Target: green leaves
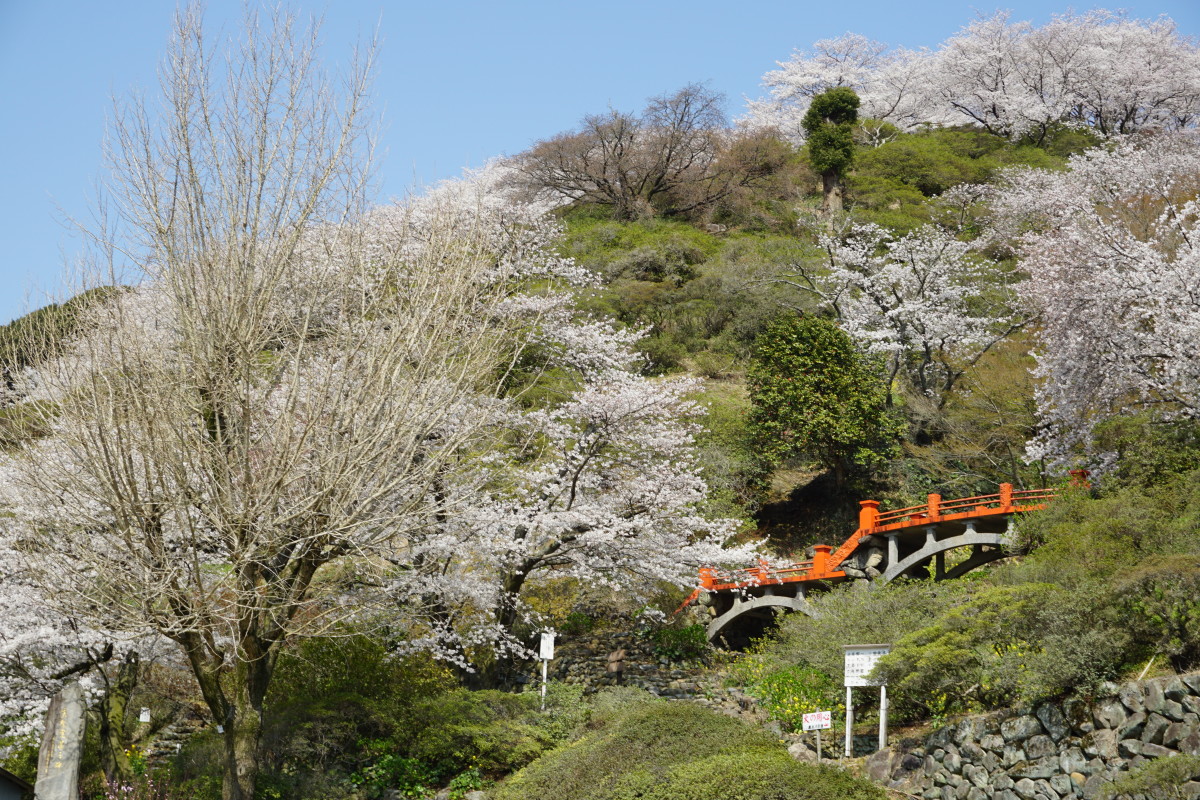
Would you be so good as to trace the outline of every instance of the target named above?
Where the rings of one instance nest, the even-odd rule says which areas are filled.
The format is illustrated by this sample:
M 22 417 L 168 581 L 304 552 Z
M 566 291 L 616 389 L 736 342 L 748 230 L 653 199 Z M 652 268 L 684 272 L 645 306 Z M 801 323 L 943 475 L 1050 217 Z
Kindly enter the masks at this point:
M 848 336 L 830 322 L 809 316 L 784 316 L 769 324 L 757 341 L 748 378 L 752 409 L 749 423 L 760 450 L 777 460 L 804 455 L 813 457 L 834 474 L 840 487 L 845 485 L 853 471 L 879 467 L 895 454 L 901 427 L 887 407 L 885 388 L 870 361 L 855 349 Z
M 854 160 L 854 127 L 858 117 L 859 98 L 853 90 L 847 87 L 835 87 L 815 96 L 802 121 L 802 125 L 807 135 L 810 159 L 814 170 L 820 173 L 833 172 L 844 173 Z

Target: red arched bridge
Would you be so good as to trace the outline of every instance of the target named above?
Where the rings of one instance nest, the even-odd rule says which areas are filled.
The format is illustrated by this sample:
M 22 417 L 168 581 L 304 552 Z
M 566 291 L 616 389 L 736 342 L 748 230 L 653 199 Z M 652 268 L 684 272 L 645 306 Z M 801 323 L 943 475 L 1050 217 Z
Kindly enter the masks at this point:
M 1053 489 L 1016 490 L 1009 484 L 1002 484 L 997 494 L 946 500 L 932 493 L 923 505 L 884 511 L 874 499 L 861 501 L 858 529 L 836 549 L 824 544 L 814 545 L 811 559 L 787 564 L 771 564 L 763 559 L 754 567 L 729 571 L 708 567 L 700 569 L 700 586 L 680 608 L 696 601 L 707 607 L 712 618 L 707 630 L 709 641 L 741 644 L 727 638 L 730 626 L 737 619 L 743 632 L 739 640 L 758 633 L 773 619 L 776 608 L 811 613 L 807 594 L 849 580 L 873 580 L 885 583 L 900 577 L 951 579 L 1004 556 L 1011 532 L 1013 515 L 1042 508 L 1057 495 Z

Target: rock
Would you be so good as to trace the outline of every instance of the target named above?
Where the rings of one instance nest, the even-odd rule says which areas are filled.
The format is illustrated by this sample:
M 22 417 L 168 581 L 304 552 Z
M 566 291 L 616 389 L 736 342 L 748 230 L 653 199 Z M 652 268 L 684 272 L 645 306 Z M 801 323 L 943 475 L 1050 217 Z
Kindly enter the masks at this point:
M 1002 762 L 1005 767 L 1010 767 L 1026 760 L 1026 755 L 1023 749 L 1015 745 L 1006 745 L 1003 752 Z
M 898 768 L 902 755 L 890 747 L 876 752 L 869 757 L 865 764 L 865 770 L 868 777 L 877 783 L 886 784 L 891 780 L 893 772 Z
M 931 755 L 927 755 L 924 760 L 923 768 L 924 772 L 927 777 L 932 777 L 941 766 L 935 761 Z
M 1080 732 L 1086 734 L 1095 728 L 1091 720 L 1091 711 L 1085 702 L 1076 698 L 1071 698 L 1063 703 L 1063 713 L 1071 727 Z
M 1186 712 L 1182 704 L 1173 700 L 1169 699 L 1164 702 L 1163 715 L 1168 718 L 1174 721 L 1182 721 L 1185 717 Z
M 1162 684 L 1158 681 L 1148 681 L 1144 686 L 1144 702 L 1146 711 L 1151 712 L 1162 713 L 1167 698 L 1164 694 Z
M 1085 735 L 1081 740 L 1081 748 L 1086 755 L 1106 759 L 1117 757 L 1117 739 L 1115 730 L 1100 729 Z
M 1093 774 L 1086 780 L 1082 790 L 1083 797 L 1089 799 L 1100 797 L 1105 787 L 1111 782 L 1107 779 L 1099 774 Z
M 1173 676 L 1168 678 L 1163 688 L 1164 695 L 1170 700 L 1181 702 L 1186 697 L 1190 696 L 1191 692 L 1188 686 L 1181 680 L 1179 676 Z
M 1164 731 L 1162 739 L 1162 744 L 1168 747 L 1177 747 L 1179 743 L 1184 740 L 1193 733 L 1200 729 L 1200 717 L 1190 714 L 1185 716 L 1185 720 L 1181 722 L 1174 722 Z
M 1118 693 L 1118 697 L 1128 710 L 1132 712 L 1141 712 L 1145 710 L 1144 695 L 1142 687 L 1135 683 L 1131 683 L 1123 685 Z
M 1000 757 L 990 751 L 984 751 L 980 759 L 980 763 L 989 773 L 997 771 L 1001 766 Z
M 1049 736 L 1043 735 L 1036 735 L 1027 740 L 1024 744 L 1024 749 L 1027 759 L 1038 759 L 1057 753 L 1057 749 L 1054 743 Z
M 1176 744 L 1177 748 L 1182 752 L 1188 754 L 1200 754 L 1200 732 L 1193 732 Z
M 963 774 L 966 779 L 975 786 L 980 788 L 984 788 L 988 786 L 988 774 L 986 770 L 972 764 L 965 764 L 963 768 Z
M 1072 772 L 1068 775 L 1071 781 L 1076 787 L 1082 788 L 1088 777 L 1079 772 Z
M 993 800 L 1018 800 L 1018 795 L 1009 789 L 1006 789 L 994 794 Z
M 1008 773 L 1018 778 L 1043 779 L 1059 773 L 1060 769 L 1057 756 L 1049 756 L 1033 761 L 1027 761 L 1014 765 Z
M 1033 781 L 1027 778 L 1023 778 L 1015 783 L 1014 790 L 1018 796 L 1024 800 L 1032 800 L 1035 796 L 1035 785 Z
M 1195 672 L 1180 676 L 1180 679 L 1188 686 L 1191 691 L 1190 693 L 1194 695 L 1200 695 L 1200 672 Z
M 1039 780 L 1035 782 L 1035 793 L 1040 798 L 1050 798 L 1053 800 L 1058 800 L 1057 795 L 1048 780 Z
M 1014 785 L 1014 780 L 1006 774 L 1003 773 L 994 777 L 991 782 L 992 787 L 997 790 L 1005 790 L 1012 789 Z
M 1129 715 L 1126 720 L 1117 730 L 1117 734 L 1118 738 L 1140 738 L 1145 726 L 1146 721 L 1148 717 L 1145 712 L 1139 711 Z
M 1066 773 L 1086 771 L 1087 766 L 1087 760 L 1079 747 L 1072 747 L 1060 754 L 1059 761 L 1062 772 Z
M 1127 714 L 1124 707 L 1120 701 L 1110 700 L 1097 706 L 1094 713 L 1094 718 L 1098 728 L 1117 729 L 1126 721 Z
M 990 796 L 983 788 L 977 787 L 971 787 L 966 795 L 966 800 L 989 800 Z
M 1004 738 L 995 734 L 987 734 L 980 738 L 979 743 L 980 747 L 986 750 L 998 753 L 1002 752 L 1004 747 Z
M 1036 717 L 1053 740 L 1057 742 L 1065 738 L 1069 733 L 1069 726 L 1062 712 L 1054 704 L 1046 703 L 1037 708 Z
M 942 762 L 944 767 L 951 773 L 961 773 L 962 761 L 958 753 L 954 752 L 947 752 Z
M 1042 726 L 1036 717 L 1029 715 L 1022 715 L 1008 720 L 1001 724 L 1000 732 L 1006 742 L 1019 742 L 1043 732 Z
M 985 733 L 982 720 L 978 718 L 967 718 L 954 727 L 953 741 L 961 747 L 966 743 L 974 743 Z
M 799 761 L 810 762 L 816 762 L 817 758 L 817 753 L 811 749 L 802 741 L 797 741 L 787 748 L 788 753 L 795 759 Z
M 1118 752 L 1121 757 L 1130 758 L 1141 754 L 1145 743 L 1138 739 L 1126 739 L 1120 741 L 1118 747 Z
M 1140 737 L 1141 741 L 1157 744 L 1162 744 L 1164 734 L 1170 723 L 1166 718 L 1156 713 L 1150 713 Z
M 1141 751 L 1141 755 L 1147 758 L 1160 758 L 1178 755 L 1178 752 L 1168 747 L 1151 743 L 1143 743 Z
M 488 800 L 485 792 L 478 790 L 472 790 L 464 794 L 464 800 Z
M 1186 712 L 1200 714 L 1200 697 L 1190 695 L 1181 702 Z

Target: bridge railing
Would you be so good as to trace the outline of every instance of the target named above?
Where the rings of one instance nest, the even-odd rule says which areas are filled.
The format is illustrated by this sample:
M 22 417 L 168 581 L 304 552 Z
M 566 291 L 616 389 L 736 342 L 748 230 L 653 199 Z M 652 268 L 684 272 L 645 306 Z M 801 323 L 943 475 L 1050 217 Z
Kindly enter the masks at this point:
M 928 495 L 927 502 L 921 505 L 879 512 L 877 501 L 861 501 L 859 531 L 885 527 L 906 527 L 900 523 L 913 523 L 918 524 L 958 515 L 977 515 L 1000 514 L 1033 508 L 1055 498 L 1056 491 L 1048 489 L 1014 490 L 1010 484 L 1002 484 L 999 493 L 946 500 L 936 493 Z
M 1011 484 L 1001 484 L 998 493 L 946 500 L 937 494 L 929 494 L 925 504 L 880 512 L 878 500 L 861 500 L 859 527 L 835 552 L 829 545 L 815 545 L 813 559 L 789 564 L 773 564 L 760 559 L 757 566 L 729 571 L 707 566 L 700 570 L 700 585 L 680 608 L 695 600 L 702 591 L 716 591 L 741 590 L 758 586 L 846 577 L 837 567 L 859 546 L 860 540 L 874 531 L 896 531 L 943 521 L 950 521 L 1009 514 L 1042 508 L 1058 494 L 1052 489 L 1014 490 Z M 1078 485 L 1086 485 L 1086 472 L 1072 473 Z

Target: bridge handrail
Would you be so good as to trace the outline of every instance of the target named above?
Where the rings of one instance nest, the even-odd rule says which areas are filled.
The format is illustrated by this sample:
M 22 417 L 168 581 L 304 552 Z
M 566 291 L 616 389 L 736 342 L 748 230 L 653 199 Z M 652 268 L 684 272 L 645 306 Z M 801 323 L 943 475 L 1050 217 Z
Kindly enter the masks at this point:
M 925 504 L 880 512 L 878 502 L 873 500 L 862 501 L 858 528 L 835 552 L 829 545 L 815 545 L 813 559 L 782 565 L 773 565 L 761 558 L 757 566 L 733 570 L 721 570 L 714 567 L 705 567 L 700 570 L 700 585 L 684 603 L 681 609 L 697 598 L 702 591 L 719 591 L 790 582 L 845 577 L 837 568 L 858 546 L 860 540 L 871 533 L 885 528 L 894 531 L 949 519 L 957 520 L 1027 511 L 1045 507 L 1045 503 L 1056 498 L 1058 494 L 1054 489 L 1030 489 L 1014 490 L 1011 484 L 1001 484 L 999 493 L 952 499 L 945 502 L 938 494 L 929 494 Z

